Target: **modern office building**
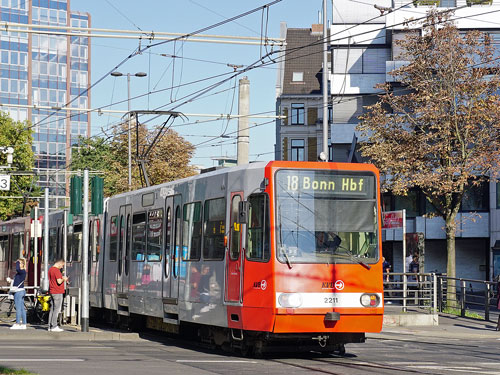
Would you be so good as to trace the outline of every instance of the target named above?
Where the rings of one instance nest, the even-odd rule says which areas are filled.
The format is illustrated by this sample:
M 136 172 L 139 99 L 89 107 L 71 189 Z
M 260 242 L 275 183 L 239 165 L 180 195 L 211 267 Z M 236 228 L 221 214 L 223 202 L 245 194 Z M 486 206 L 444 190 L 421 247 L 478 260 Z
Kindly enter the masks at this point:
M 458 7 L 454 14 L 458 27 L 465 30 L 478 29 L 490 33 L 500 49 L 500 26 L 496 20 L 500 11 L 500 0 L 493 0 L 487 3 L 476 0 L 429 0 L 409 2 L 401 0 L 376 0 L 377 9 L 373 3 L 353 2 L 349 0 L 334 0 L 333 5 L 332 24 L 328 27 L 330 35 L 328 66 L 329 82 L 329 129 L 330 161 L 361 161 L 355 149 L 359 134 L 355 130 L 359 116 L 365 111 L 364 107 L 376 103 L 378 90 L 373 87 L 379 83 L 391 83 L 395 88 L 400 84 L 388 73 L 406 62 L 396 60 L 399 53 L 395 41 L 402 38 L 408 30 L 408 20 L 424 17 L 430 5 L 438 7 Z M 276 112 L 286 118 L 277 120 L 275 154 L 276 160 L 317 160 L 318 153 L 322 148 L 322 58 L 321 54 L 322 24 L 302 29 L 288 28 L 282 23 L 280 36 L 286 38 L 286 46 L 283 63 L 279 66 L 276 89 Z M 464 200 L 459 214 L 456 244 L 457 254 L 457 274 L 464 278 L 481 279 L 492 279 L 500 274 L 500 183 L 492 182 L 470 190 Z M 446 272 L 446 251 L 444 221 L 440 218 L 429 218 L 425 215 L 429 208 L 422 193 L 415 188 L 405 197 L 383 194 L 384 211 L 407 209 L 407 233 L 422 233 L 425 239 L 425 271 Z M 402 230 L 383 230 L 384 255 L 393 264 L 395 272 L 403 272 Z
M 0 54 L 1 69 L 0 86 L 0 101 L 3 110 L 8 112 L 14 120 L 30 120 L 34 131 L 35 169 L 39 176 L 39 183 L 42 188 L 49 187 L 50 207 L 55 208 L 63 207 L 68 205 L 67 193 L 68 179 L 66 168 L 70 161 L 70 146 L 80 136 L 88 136 L 90 131 L 90 118 L 85 112 L 61 110 L 68 103 L 71 108 L 88 108 L 90 101 L 89 85 L 90 79 L 90 49 L 89 38 L 69 35 L 66 27 L 90 27 L 90 14 L 70 10 L 70 0 L 1 0 L 0 16 L 2 20 Z M 54 34 L 54 29 L 40 28 L 45 25 L 60 26 L 58 35 Z M 26 30 L 25 25 L 30 25 L 25 32 L 14 31 L 19 29 Z

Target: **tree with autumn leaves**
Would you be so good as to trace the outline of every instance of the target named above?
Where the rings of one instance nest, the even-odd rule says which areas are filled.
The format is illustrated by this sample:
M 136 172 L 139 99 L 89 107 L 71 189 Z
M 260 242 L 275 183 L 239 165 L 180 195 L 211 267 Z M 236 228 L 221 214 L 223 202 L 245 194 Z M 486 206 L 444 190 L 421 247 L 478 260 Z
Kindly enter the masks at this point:
M 409 30 L 405 39 L 399 42 L 402 52 L 394 60 L 407 61 L 405 65 L 391 72 L 400 86 L 385 84 L 377 86 L 384 91 L 377 103 L 367 108 L 367 113 L 360 118 L 361 122 L 358 127 L 364 140 L 360 147 L 362 155 L 370 159 L 386 176 L 385 187 L 398 195 L 405 195 L 410 188 L 418 187 L 445 222 L 447 257 L 447 276 L 456 277 L 455 241 L 457 226 L 456 220 L 467 186 L 478 183 L 498 176 L 500 162 L 500 61 L 496 58 L 498 52 L 488 35 L 478 31 L 460 32 L 444 14 L 433 11 L 422 24 Z M 449 283 L 448 294 L 455 295 L 454 283 Z
M 81 138 L 79 146 L 72 149 L 72 156 L 71 169 L 75 171 L 87 168 L 94 172 L 100 172 L 104 178 L 104 196 L 109 196 L 128 191 L 128 140 L 127 123 L 123 123 L 115 132 L 114 136 L 109 140 L 99 137 Z M 158 184 L 194 175 L 196 170 L 189 164 L 194 152 L 194 146 L 172 129 L 168 129 L 161 132 L 148 155 L 145 161 L 146 168 L 151 185 Z M 142 155 L 156 137 L 158 130 L 149 130 L 144 126 L 139 126 L 138 137 L 135 129 L 131 132 L 132 152 L 132 189 L 142 188 L 141 175 L 137 161 L 137 137 L 139 141 L 139 154 Z

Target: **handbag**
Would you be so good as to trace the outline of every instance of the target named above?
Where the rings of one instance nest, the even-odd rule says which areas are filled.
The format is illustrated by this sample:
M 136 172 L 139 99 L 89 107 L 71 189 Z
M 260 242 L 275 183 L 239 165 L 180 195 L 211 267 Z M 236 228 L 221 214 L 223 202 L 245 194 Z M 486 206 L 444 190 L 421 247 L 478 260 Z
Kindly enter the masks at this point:
M 9 299 L 13 299 L 11 298 L 10 297 L 11 294 L 12 296 L 17 292 L 23 289 L 24 288 L 20 288 L 20 286 L 24 281 L 24 280 L 17 286 L 15 286 L 11 285 L 9 290 Z

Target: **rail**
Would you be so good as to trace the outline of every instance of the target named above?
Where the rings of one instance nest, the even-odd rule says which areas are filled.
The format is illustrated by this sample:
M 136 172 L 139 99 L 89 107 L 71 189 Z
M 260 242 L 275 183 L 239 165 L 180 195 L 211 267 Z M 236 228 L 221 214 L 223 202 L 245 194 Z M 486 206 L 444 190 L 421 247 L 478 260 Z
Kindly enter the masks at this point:
M 26 291 L 26 297 L 34 297 L 38 295 L 39 293 L 40 287 L 38 286 L 25 286 L 24 288 Z M 3 294 L 8 294 L 10 289 L 10 286 L 0 286 L 0 296 L 5 295 Z

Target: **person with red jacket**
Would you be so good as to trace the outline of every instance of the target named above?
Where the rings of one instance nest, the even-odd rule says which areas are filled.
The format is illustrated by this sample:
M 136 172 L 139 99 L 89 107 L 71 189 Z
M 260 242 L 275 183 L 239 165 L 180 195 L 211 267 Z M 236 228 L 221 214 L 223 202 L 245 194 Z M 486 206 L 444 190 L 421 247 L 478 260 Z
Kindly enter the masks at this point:
M 48 325 L 49 323 L 48 331 L 55 332 L 61 332 L 64 330 L 58 326 L 58 316 L 62 306 L 65 289 L 64 284 L 68 279 L 68 277 L 62 275 L 61 270 L 65 263 L 64 259 L 58 259 L 54 264 L 49 270 L 48 274 L 49 280 L 49 292 L 52 297 L 52 304 L 51 309 L 49 314 L 49 318 Z

